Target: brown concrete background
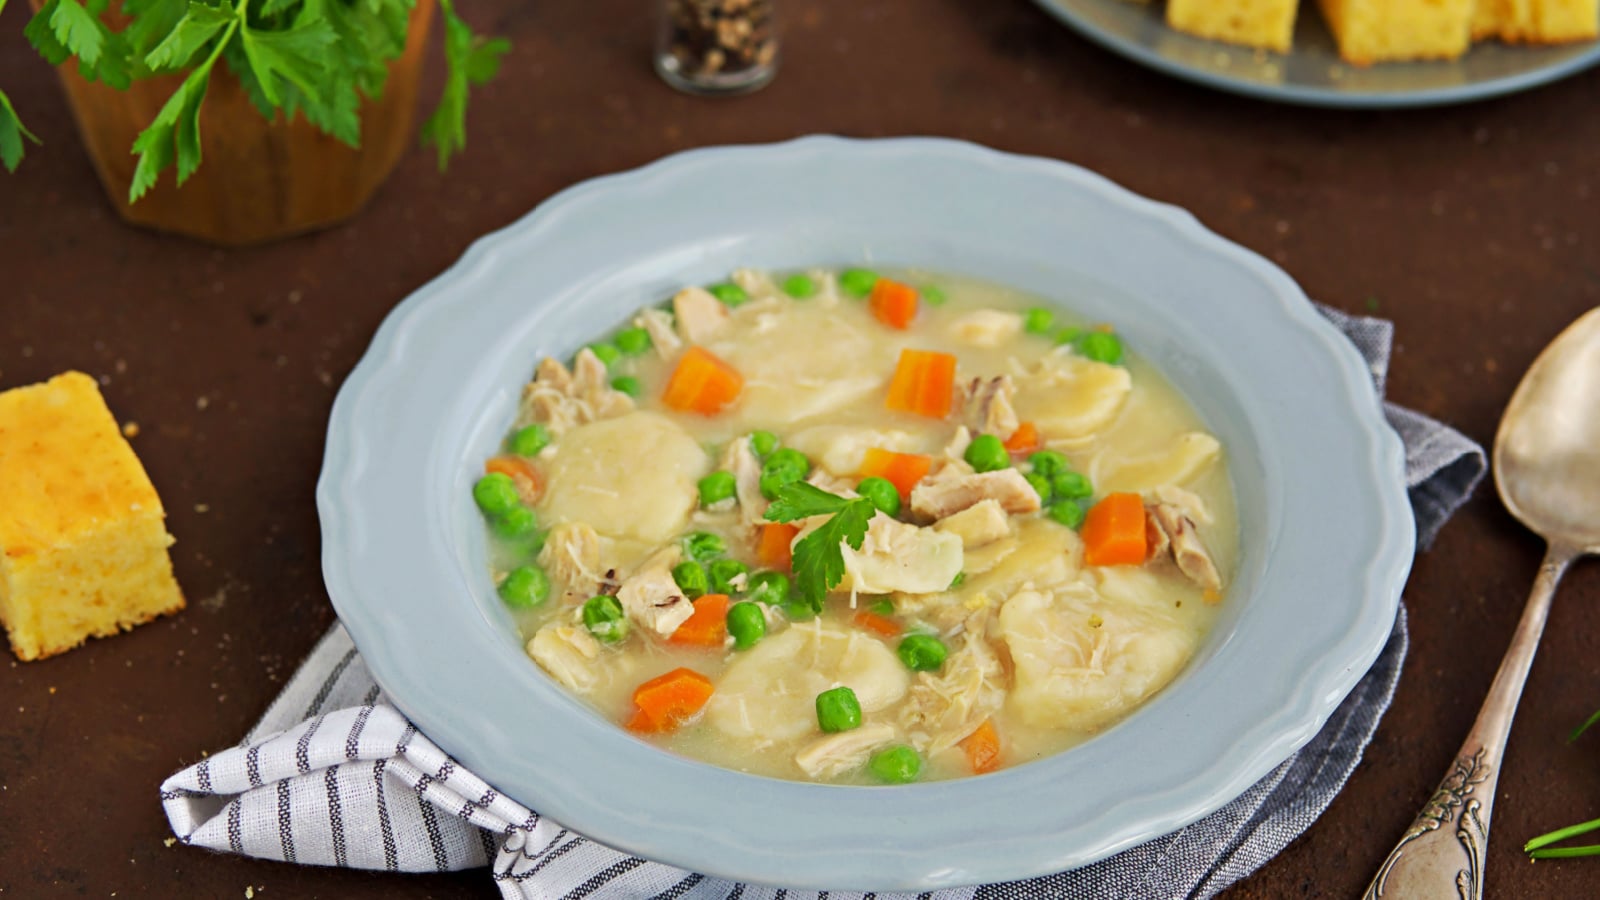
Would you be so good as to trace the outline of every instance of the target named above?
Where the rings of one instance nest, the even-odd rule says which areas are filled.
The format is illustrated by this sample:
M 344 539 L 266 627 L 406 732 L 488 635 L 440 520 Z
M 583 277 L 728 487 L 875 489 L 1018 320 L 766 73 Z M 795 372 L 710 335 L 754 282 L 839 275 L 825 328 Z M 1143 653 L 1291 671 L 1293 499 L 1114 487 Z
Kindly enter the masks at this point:
M 430 153 L 414 150 L 361 218 L 342 228 L 259 250 L 225 252 L 121 226 L 101 194 L 49 68 L 23 47 L 24 5 L 0 16 L 0 83 L 41 138 L 17 176 L 0 177 L 0 386 L 22 385 L 73 367 L 101 376 L 117 416 L 141 424 L 135 445 L 167 503 L 187 612 L 47 662 L 0 664 L 0 896 L 241 897 L 248 885 L 269 897 L 491 897 L 496 893 L 483 873 L 395 877 L 258 862 L 169 846 L 155 787 L 165 775 L 240 737 L 333 617 L 319 575 L 314 493 L 328 412 L 337 387 L 390 307 L 455 260 L 473 238 L 508 223 L 563 186 L 697 145 L 778 140 L 814 131 L 856 135 L 943 134 L 1086 165 L 1143 194 L 1188 208 L 1211 228 L 1277 261 L 1315 297 L 1353 312 L 1375 310 L 1399 325 L 1390 396 L 1488 441 L 1520 372 L 1563 325 L 1600 301 L 1600 71 L 1513 98 L 1456 108 L 1390 113 L 1295 110 L 1208 92 L 1132 66 L 1070 34 L 1025 0 L 790 0 L 785 69 L 765 92 L 732 101 L 677 96 L 647 68 L 652 25 L 639 0 L 549 4 L 470 0 L 461 5 L 475 23 L 516 42 L 500 80 L 473 97 L 468 151 L 441 177 Z M 1442 774 L 1489 684 L 1541 552 L 1485 489 L 1418 561 L 1407 590 L 1414 640 L 1395 705 L 1346 790 L 1318 825 L 1228 898 L 1355 897 Z M 1600 860 L 1530 864 L 1517 849 L 1532 834 L 1600 815 L 1600 733 L 1569 746 L 1563 736 L 1600 704 L 1600 567 L 1585 564 L 1568 576 L 1532 674 L 1499 786 L 1486 879 L 1492 898 L 1600 895 Z M 436 42 L 423 94 L 431 102 L 440 81 Z

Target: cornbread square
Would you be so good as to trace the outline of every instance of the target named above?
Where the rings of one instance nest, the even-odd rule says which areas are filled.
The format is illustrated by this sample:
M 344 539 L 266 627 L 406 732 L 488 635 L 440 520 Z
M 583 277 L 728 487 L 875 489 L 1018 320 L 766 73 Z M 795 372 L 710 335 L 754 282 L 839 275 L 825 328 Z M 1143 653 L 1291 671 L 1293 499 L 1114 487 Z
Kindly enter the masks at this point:
M 1474 39 L 1497 37 L 1507 42 L 1556 43 L 1600 38 L 1600 0 L 1477 0 L 1473 23 Z
M 1474 7 L 1474 0 L 1319 0 L 1321 9 L 1338 43 L 1341 56 L 1349 63 L 1365 66 L 1375 62 L 1426 59 L 1455 59 L 1469 48 Z
M 1196 36 L 1249 46 L 1289 52 L 1299 0 L 1168 0 L 1166 16 L 1170 27 Z
M 174 541 L 164 528 L 164 509 L 140 462 L 120 432 L 92 377 L 71 371 L 43 383 L 0 393 L 0 615 L 14 652 L 21 660 L 34 660 L 71 650 L 89 637 L 111 635 L 185 606 L 173 574 L 167 549 Z

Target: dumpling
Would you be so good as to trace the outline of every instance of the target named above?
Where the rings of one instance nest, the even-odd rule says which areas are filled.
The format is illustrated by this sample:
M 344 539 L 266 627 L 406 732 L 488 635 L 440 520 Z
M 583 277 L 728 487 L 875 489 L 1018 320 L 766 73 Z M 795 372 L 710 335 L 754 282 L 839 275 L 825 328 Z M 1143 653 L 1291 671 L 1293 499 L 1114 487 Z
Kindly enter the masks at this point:
M 858 631 L 822 625 L 819 620 L 812 624 L 798 625 L 766 639 L 739 658 L 726 670 L 706 708 L 709 722 L 729 736 L 775 741 L 797 737 L 816 730 L 815 695 L 841 684 L 854 690 L 864 714 L 884 709 L 905 697 L 911 679 L 904 665 L 885 644 Z
M 867 449 L 876 448 L 897 452 L 929 453 L 932 449 L 929 439 L 905 431 L 846 425 L 819 425 L 797 432 L 789 437 L 787 443 L 817 462 L 824 469 L 836 476 L 853 477 L 860 473 Z
M 547 522 L 577 521 L 587 523 L 604 536 L 655 544 L 668 540 L 683 531 L 698 500 L 697 481 L 710 469 L 707 453 L 696 440 L 671 420 L 653 412 L 636 412 L 582 426 L 562 436 L 548 465 L 548 489 L 540 510 Z
M 1128 492 L 1146 494 L 1163 487 L 1180 486 L 1192 480 L 1221 456 L 1221 444 L 1210 434 L 1196 431 L 1183 434 L 1166 450 L 1153 455 L 1124 460 L 1110 454 L 1098 455 L 1092 465 L 1091 479 L 1102 492 Z
M 1172 680 L 1194 652 L 1194 637 L 1171 617 L 1153 607 L 1103 603 L 1087 584 L 1072 585 L 1055 598 L 1034 590 L 1013 595 L 1000 610 L 999 627 L 1014 664 L 1013 688 L 1007 702 L 1008 709 L 1029 725 L 1042 728 L 1071 728 L 1090 731 L 1105 727 L 1130 711 Z
M 788 428 L 799 422 L 836 410 L 884 388 L 895 366 L 898 350 L 873 338 L 845 319 L 819 307 L 803 306 L 782 313 L 782 327 L 744 331 L 737 341 L 723 341 L 712 349 L 746 378 L 740 405 L 744 423 L 753 428 Z
M 1121 410 L 1132 388 L 1131 376 L 1126 368 L 1094 361 L 1068 353 L 1057 353 L 1042 360 L 1034 371 L 1017 378 L 1018 391 L 1014 404 L 1020 420 L 1033 422 L 1046 439 L 1065 439 L 1081 437 L 1099 431 L 1111 423 Z

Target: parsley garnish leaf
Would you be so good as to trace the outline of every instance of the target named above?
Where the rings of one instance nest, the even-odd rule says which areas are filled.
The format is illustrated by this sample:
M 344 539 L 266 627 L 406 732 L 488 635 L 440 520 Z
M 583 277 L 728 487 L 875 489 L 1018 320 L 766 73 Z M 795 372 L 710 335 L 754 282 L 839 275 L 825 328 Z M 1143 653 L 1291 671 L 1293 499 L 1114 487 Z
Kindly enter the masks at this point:
M 794 545 L 792 565 L 799 594 L 815 610 L 820 610 L 826 593 L 841 582 L 845 573 L 842 545 L 848 544 L 853 550 L 860 550 L 871 520 L 878 510 L 868 498 L 849 499 L 832 494 L 807 483 L 802 482 L 784 486 L 764 516 L 770 521 L 787 522 L 819 515 L 830 515 L 829 519 Z
M 17 115 L 8 97 L 0 90 L 0 162 L 9 171 L 15 171 L 24 154 L 23 137 L 37 144 L 41 142 L 24 126 Z
M 182 18 L 177 22 L 163 40 L 144 56 L 144 64 L 152 71 L 176 70 L 185 67 L 193 56 L 215 35 L 236 18 L 232 12 L 192 1 Z
M 100 57 L 104 37 L 96 18 L 75 0 L 55 0 L 55 8 L 48 20 L 51 30 L 58 42 L 85 65 L 92 68 L 96 65 Z
M 468 88 L 469 84 L 482 84 L 492 78 L 498 70 L 502 56 L 511 48 L 509 42 L 503 39 L 487 40 L 475 34 L 456 12 L 452 0 L 440 0 L 439 5 L 445 29 L 446 82 L 439 103 L 422 127 L 422 141 L 436 148 L 440 171 L 445 169 L 451 156 L 465 148 L 466 137 L 465 124 Z
M 818 515 L 830 515 L 838 512 L 852 501 L 831 493 L 806 482 L 795 482 L 780 489 L 777 499 L 768 507 L 764 517 L 769 521 L 785 523 Z

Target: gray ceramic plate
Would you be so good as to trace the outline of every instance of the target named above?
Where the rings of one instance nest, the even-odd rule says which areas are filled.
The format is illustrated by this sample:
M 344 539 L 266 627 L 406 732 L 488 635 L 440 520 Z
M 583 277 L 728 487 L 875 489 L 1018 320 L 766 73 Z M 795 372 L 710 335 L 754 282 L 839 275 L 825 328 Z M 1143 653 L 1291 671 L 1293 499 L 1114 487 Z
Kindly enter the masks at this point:
M 382 686 L 428 736 L 503 792 L 580 832 L 629 852 L 715 875 L 790 886 L 908 890 L 1013 878 L 1079 866 L 1182 826 L 1223 805 L 1312 737 L 1377 655 L 1388 635 L 1414 547 L 1400 441 L 1385 424 L 1361 359 L 1281 271 L 1174 208 L 1142 199 L 1083 169 L 945 140 L 809 138 L 781 145 L 700 150 L 574 187 L 472 247 L 459 263 L 399 305 L 336 398 L 318 492 L 326 583 L 337 610 Z M 554 684 L 527 657 L 489 578 L 483 525 L 469 488 L 511 423 L 520 389 L 541 354 L 561 357 L 682 285 L 715 281 L 740 264 L 772 268 L 862 262 L 941 269 L 1014 285 L 1110 323 L 1186 392 L 1229 454 L 1242 520 L 1241 566 L 1219 622 L 1183 675 L 1145 707 L 1101 736 L 1058 756 L 971 779 L 896 787 L 833 787 L 759 778 L 673 756 L 630 736 Z
M 1341 62 L 1333 38 L 1312 5 L 1305 6 L 1298 18 L 1293 51 L 1287 55 L 1254 51 L 1179 33 L 1165 26 L 1161 4 L 1109 0 L 1036 0 L 1042 7 L 1090 39 L 1130 59 L 1160 71 L 1218 89 L 1275 101 L 1326 107 L 1386 108 L 1440 105 L 1484 99 L 1533 88 L 1586 69 L 1600 61 L 1600 43 L 1592 42 L 1550 47 L 1514 47 L 1491 42 L 1477 45 L 1457 61 L 1382 64 L 1361 69 Z

